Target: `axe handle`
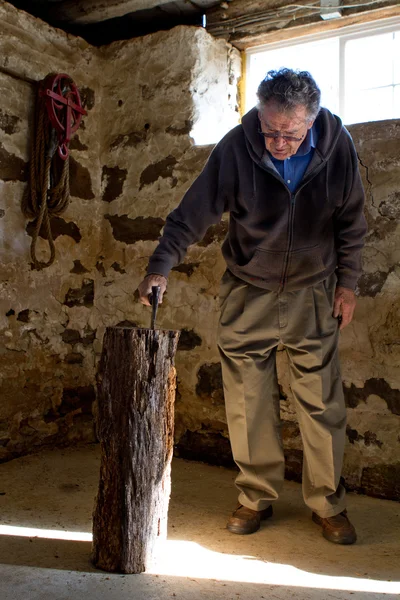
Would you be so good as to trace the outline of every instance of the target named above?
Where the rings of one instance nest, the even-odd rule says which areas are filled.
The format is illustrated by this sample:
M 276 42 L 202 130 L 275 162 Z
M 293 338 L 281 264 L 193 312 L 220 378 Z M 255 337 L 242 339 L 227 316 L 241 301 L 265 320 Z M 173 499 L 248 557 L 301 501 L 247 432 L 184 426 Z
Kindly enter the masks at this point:
M 152 286 L 152 292 L 149 296 L 149 301 L 152 306 L 151 327 L 151 329 L 155 329 L 156 322 L 156 318 L 159 302 L 160 293 L 161 289 L 160 286 Z

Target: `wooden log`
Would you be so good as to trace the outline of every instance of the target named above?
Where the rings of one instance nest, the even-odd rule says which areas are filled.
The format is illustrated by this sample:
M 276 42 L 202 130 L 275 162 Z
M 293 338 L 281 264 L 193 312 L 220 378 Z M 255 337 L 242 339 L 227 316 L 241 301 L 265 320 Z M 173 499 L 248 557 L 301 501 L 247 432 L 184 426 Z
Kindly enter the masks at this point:
M 170 492 L 170 467 L 173 450 L 174 406 L 176 379 L 174 361 L 179 335 L 179 331 L 155 330 L 118 327 L 107 327 L 105 335 L 102 354 L 97 377 L 98 399 L 97 428 L 101 446 L 100 482 L 93 517 L 93 542 L 92 559 L 95 566 L 106 571 L 125 573 L 140 573 L 146 570 L 156 557 L 158 544 L 166 538 L 168 505 Z

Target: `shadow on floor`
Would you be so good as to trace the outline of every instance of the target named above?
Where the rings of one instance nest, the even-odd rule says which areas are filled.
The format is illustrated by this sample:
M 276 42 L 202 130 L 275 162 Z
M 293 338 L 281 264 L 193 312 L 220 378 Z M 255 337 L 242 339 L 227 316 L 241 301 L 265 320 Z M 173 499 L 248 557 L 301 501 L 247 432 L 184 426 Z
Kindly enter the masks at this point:
M 0 535 L 0 563 L 4 564 L 53 569 L 71 570 L 83 572 L 95 572 L 98 570 L 91 564 L 91 542 L 86 542 L 22 537 L 16 536 Z

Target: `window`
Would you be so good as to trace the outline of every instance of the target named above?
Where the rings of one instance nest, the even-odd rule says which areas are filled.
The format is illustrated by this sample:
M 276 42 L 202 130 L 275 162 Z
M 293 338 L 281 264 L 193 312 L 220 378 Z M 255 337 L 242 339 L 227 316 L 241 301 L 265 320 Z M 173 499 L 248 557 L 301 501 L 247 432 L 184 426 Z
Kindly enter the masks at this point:
M 286 44 L 272 44 L 267 47 L 247 50 L 245 111 L 257 104 L 256 91 L 259 83 L 270 69 L 285 67 L 310 71 L 321 90 L 321 104 L 340 116 L 346 124 L 400 118 L 400 20 L 371 29 L 347 28 L 346 33 L 330 37 L 308 38 L 301 42 Z

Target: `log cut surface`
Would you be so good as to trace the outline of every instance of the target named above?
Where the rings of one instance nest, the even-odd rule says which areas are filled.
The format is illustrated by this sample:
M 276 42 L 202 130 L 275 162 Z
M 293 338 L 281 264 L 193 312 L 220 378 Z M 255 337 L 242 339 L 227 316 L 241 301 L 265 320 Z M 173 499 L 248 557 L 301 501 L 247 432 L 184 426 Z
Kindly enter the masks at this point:
M 166 538 L 168 505 L 170 493 L 170 466 L 173 452 L 174 406 L 176 379 L 174 361 L 179 335 L 176 331 L 107 327 L 97 379 L 98 395 L 97 425 L 101 448 L 100 483 L 93 516 L 93 562 L 97 567 L 110 572 L 137 573 L 145 571 L 154 559 L 158 541 Z

